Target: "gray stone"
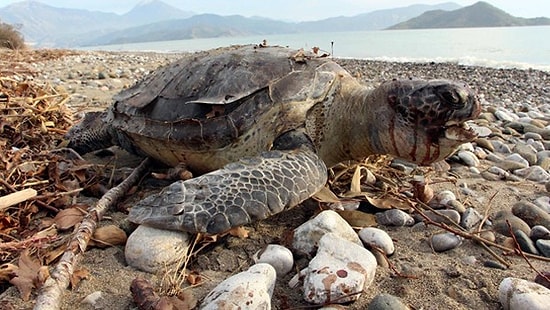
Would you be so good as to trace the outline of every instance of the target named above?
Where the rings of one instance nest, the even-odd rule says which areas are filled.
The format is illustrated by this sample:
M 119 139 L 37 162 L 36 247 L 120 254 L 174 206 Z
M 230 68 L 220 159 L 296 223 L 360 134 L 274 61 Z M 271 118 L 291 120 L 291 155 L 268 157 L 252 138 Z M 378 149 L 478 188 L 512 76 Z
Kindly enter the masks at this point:
M 497 166 L 505 170 L 510 171 L 514 171 L 520 169 L 522 169 L 527 167 L 529 166 L 524 163 L 510 160 L 504 160 L 500 162 L 497 162 L 496 164 Z
M 438 252 L 442 252 L 453 249 L 459 246 L 463 242 L 463 238 L 459 236 L 452 233 L 439 233 L 441 234 L 436 234 L 431 237 L 431 245 L 434 251 Z
M 379 212 L 375 214 L 379 225 L 392 226 L 412 226 L 415 222 L 414 218 L 407 213 L 401 210 L 397 209 L 391 209 L 383 212 Z
M 510 211 L 499 211 L 494 215 L 493 220 L 493 230 L 501 234 L 506 236 L 511 237 L 510 227 L 509 229 L 507 222 L 509 223 L 513 231 L 520 230 L 529 235 L 531 230 L 529 225 L 524 221 L 520 218 L 516 216 Z
M 475 141 L 478 146 L 488 150 L 492 152 L 496 151 L 495 150 L 493 145 L 488 139 L 484 138 L 479 138 L 475 140 Z
M 141 224 L 128 238 L 125 248 L 125 254 L 126 262 L 131 266 L 137 269 L 151 273 L 157 273 L 175 267 L 187 254 L 189 246 L 189 234 L 185 232 L 164 230 L 153 228 Z
M 522 310 L 526 309 L 533 310 L 547 310 L 550 303 L 550 289 L 536 283 L 517 278 L 509 277 L 500 282 L 499 289 L 499 300 L 504 310 Z
M 540 239 L 539 238 L 536 242 L 536 246 L 537 248 L 543 256 L 548 257 L 550 257 L 550 240 Z
M 460 223 L 461 226 L 466 229 L 469 230 L 473 228 L 477 225 L 482 221 L 483 217 L 476 209 L 472 208 L 468 208 L 462 215 Z
M 512 208 L 512 213 L 516 216 L 520 218 L 524 221 L 531 227 L 536 225 L 540 225 L 550 229 L 550 214 L 545 212 L 535 204 L 525 201 L 520 201 L 515 204 Z
M 537 161 L 537 150 L 532 146 L 522 143 L 517 143 L 514 149 L 514 151 L 520 155 L 521 155 L 521 157 L 527 161 L 529 165 L 535 165 Z
M 395 296 L 385 293 L 381 293 L 374 297 L 369 304 L 367 310 L 409 310 L 410 308 L 399 298 Z
M 535 241 L 541 239 L 550 240 L 550 230 L 543 226 L 539 225 L 536 225 L 531 228 L 530 237 L 531 239 Z
M 510 147 L 501 141 L 499 140 L 490 140 L 490 141 L 492 144 L 495 152 L 496 152 L 504 154 L 510 154 L 511 152 Z
M 521 250 L 525 252 L 537 255 L 539 254 L 534 242 L 531 240 L 527 234 L 520 230 L 515 230 L 514 233 L 515 238 Z
M 533 166 L 531 167 L 514 170 L 514 174 L 516 175 L 535 182 L 542 183 L 548 182 L 550 179 L 550 174 L 541 167 L 539 166 Z
M 534 204 L 536 205 L 544 211 L 544 212 L 549 213 L 550 213 L 550 197 L 546 196 L 541 196 L 534 200 Z
M 476 167 L 480 165 L 480 162 L 476 155 L 473 152 L 469 151 L 459 151 L 458 154 L 458 156 L 462 161 L 465 164 L 470 167 Z
M 543 139 L 541 135 L 537 133 L 536 133 L 529 132 L 524 134 L 524 139 L 529 140 L 527 139 L 532 139 L 536 141 L 542 141 Z
M 460 223 L 460 213 L 459 213 L 455 210 L 438 210 L 437 213 L 430 210 L 429 211 L 425 211 L 424 214 L 433 221 L 437 223 L 440 223 L 451 224 L 451 221 L 457 224 Z M 419 217 L 419 221 L 422 220 L 422 219 L 423 218 L 418 215 L 414 215 Z

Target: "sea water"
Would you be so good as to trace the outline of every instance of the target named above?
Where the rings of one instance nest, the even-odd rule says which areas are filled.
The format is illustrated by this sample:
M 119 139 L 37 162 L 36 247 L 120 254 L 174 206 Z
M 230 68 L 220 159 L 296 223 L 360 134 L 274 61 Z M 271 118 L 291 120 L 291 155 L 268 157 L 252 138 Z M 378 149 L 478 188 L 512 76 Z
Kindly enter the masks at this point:
M 241 37 L 227 37 L 136 43 L 86 47 L 87 50 L 136 51 L 174 52 L 195 51 L 236 44 L 258 44 L 265 40 L 271 45 L 279 45 L 309 50 L 313 47 L 319 47 L 321 51 L 331 54 L 335 57 L 368 59 L 389 61 L 442 62 L 453 62 L 466 65 L 475 65 L 502 68 L 531 68 L 550 71 L 550 26 L 530 26 L 526 27 L 464 28 L 440 29 L 396 30 L 363 31 L 357 32 L 330 32 L 268 35 Z

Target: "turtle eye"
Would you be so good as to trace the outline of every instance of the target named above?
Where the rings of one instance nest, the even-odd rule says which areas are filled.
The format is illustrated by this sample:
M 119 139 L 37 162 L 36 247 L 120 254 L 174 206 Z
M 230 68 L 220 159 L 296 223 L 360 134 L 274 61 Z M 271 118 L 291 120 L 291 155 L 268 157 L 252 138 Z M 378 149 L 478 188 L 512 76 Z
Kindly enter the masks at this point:
M 453 108 L 463 108 L 465 105 L 465 103 L 461 98 L 458 93 L 452 90 L 446 90 L 441 93 L 442 98 L 447 102 L 450 103 Z

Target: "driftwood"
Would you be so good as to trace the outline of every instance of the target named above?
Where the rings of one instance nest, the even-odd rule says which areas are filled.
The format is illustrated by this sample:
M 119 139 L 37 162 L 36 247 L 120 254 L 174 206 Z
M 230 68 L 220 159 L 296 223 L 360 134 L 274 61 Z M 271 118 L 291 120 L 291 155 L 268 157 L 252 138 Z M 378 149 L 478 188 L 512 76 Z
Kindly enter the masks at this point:
M 0 197 L 0 211 L 4 210 L 4 209 L 17 204 L 28 200 L 36 196 L 37 196 L 37 191 L 33 189 L 29 188 Z
M 95 230 L 98 223 L 106 212 L 114 203 L 122 198 L 132 185 L 138 181 L 148 168 L 149 160 L 146 159 L 131 173 L 132 174 L 117 186 L 109 190 L 96 204 L 83 219 L 81 224 L 75 230 L 74 235 L 69 242 L 67 249 L 54 269 L 51 273 L 51 276 L 47 279 L 39 292 L 34 309 L 40 310 L 49 309 L 59 309 L 63 292 L 69 285 L 71 276 L 82 254 L 86 249 L 87 245 Z

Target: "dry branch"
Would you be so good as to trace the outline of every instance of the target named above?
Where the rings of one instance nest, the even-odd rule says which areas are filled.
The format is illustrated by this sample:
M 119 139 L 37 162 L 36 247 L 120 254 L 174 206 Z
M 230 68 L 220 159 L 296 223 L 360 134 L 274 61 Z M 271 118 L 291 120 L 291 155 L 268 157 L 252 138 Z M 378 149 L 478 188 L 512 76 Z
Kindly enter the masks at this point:
M 39 310 L 50 309 L 59 309 L 63 292 L 69 285 L 71 276 L 80 258 L 80 254 L 84 252 L 96 228 L 98 223 L 109 208 L 124 196 L 131 186 L 138 181 L 148 168 L 149 160 L 145 159 L 126 179 L 117 186 L 109 190 L 96 204 L 89 212 L 83 220 L 81 224 L 76 228 L 74 233 L 65 252 L 40 291 L 36 300 L 35 309 Z

